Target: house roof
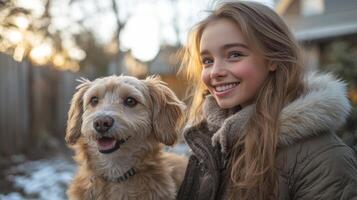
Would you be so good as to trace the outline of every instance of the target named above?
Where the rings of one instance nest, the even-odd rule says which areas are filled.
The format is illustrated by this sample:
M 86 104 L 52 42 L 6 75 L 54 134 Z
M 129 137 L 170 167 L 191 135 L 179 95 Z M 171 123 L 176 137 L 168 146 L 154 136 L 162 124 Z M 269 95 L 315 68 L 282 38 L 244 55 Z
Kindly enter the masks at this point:
M 327 38 L 335 37 L 357 33 L 357 12 L 355 10 L 351 11 L 331 13 L 317 16 L 307 19 L 296 22 L 292 28 L 292 29 L 295 34 L 296 38 L 301 41 L 322 39 Z
M 282 0 L 278 2 L 276 9 L 279 14 L 283 16 L 284 19 L 288 25 L 292 30 L 294 34 L 299 41 L 305 41 L 318 40 L 322 39 L 335 37 L 357 33 L 357 1 L 353 0 L 346 0 L 342 2 L 337 0 L 324 0 L 324 12 L 321 14 L 310 16 L 303 16 L 300 11 L 300 0 Z M 290 12 L 293 10 L 298 12 Z
M 160 49 L 160 51 L 157 56 L 153 60 L 149 62 L 149 74 L 174 74 L 176 73 L 179 66 L 179 59 L 177 54 L 179 50 L 179 48 L 175 46 L 165 46 Z

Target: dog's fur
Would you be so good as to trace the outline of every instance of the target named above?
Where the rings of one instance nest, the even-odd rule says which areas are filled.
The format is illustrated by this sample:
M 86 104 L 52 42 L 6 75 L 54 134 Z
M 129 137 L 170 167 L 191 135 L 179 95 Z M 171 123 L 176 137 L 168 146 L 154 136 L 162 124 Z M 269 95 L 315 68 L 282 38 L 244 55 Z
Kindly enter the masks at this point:
M 152 77 L 142 80 L 127 76 L 111 76 L 92 81 L 85 80 L 77 87 L 77 91 L 73 97 L 68 116 L 68 124 L 65 138 L 70 147 L 75 150 L 75 159 L 79 165 L 77 173 L 67 192 L 69 199 L 74 200 L 106 200 L 117 199 L 164 200 L 175 199 L 176 193 L 184 175 L 187 162 L 185 157 L 163 152 L 163 145 L 173 145 L 177 139 L 177 126 L 183 115 L 184 105 L 165 84 L 156 78 Z M 114 120 L 113 126 L 103 134 L 107 136 L 114 137 L 117 141 L 122 139 L 127 141 L 113 152 L 104 154 L 99 152 L 97 139 L 102 136 L 93 126 L 94 120 L 102 116 L 111 116 Z M 115 181 L 127 171 L 135 167 L 136 174 L 123 181 Z M 128 96 L 137 100 L 138 104 L 132 107 L 125 105 L 124 101 Z M 98 98 L 98 103 L 93 105 L 90 99 L 94 96 Z

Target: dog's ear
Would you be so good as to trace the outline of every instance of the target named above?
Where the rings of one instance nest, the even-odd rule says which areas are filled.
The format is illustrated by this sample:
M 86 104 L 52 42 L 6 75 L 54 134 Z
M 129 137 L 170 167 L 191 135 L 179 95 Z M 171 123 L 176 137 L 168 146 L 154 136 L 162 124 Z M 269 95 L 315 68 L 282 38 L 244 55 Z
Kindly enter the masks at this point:
M 71 101 L 71 105 L 68 114 L 67 126 L 65 139 L 67 143 L 71 145 L 75 144 L 81 133 L 82 118 L 83 110 L 83 96 L 84 94 L 87 90 L 88 89 L 91 82 L 90 81 L 85 79 L 80 79 L 81 84 L 77 86 L 76 91 Z
M 145 79 L 149 88 L 149 92 L 152 100 L 153 106 L 152 105 L 153 110 L 152 113 L 153 129 L 154 135 L 158 141 L 167 145 L 172 145 L 176 142 L 178 135 L 178 128 L 183 118 L 185 106 L 183 102 L 179 100 L 172 90 L 169 89 L 166 84 L 157 77 L 152 76 Z

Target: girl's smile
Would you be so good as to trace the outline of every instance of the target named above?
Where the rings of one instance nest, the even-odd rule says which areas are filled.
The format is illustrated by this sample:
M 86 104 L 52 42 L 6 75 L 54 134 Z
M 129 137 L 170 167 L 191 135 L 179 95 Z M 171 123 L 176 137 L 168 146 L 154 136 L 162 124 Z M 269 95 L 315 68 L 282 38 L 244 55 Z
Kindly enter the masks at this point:
M 234 82 L 232 83 L 227 83 L 219 84 L 215 86 L 213 86 L 214 88 L 214 95 L 221 98 L 229 95 L 234 89 L 235 88 L 239 85 L 239 82 Z

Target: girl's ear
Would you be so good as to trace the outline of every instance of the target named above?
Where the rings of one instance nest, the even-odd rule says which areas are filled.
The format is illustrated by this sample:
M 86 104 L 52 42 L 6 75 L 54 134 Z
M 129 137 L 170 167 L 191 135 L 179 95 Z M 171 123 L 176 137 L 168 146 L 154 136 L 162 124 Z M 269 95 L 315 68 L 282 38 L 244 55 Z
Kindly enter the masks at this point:
M 80 85 L 76 87 L 76 92 L 73 97 L 71 101 L 71 105 L 68 114 L 67 126 L 65 138 L 66 142 L 71 145 L 74 145 L 81 134 L 82 117 L 83 111 L 83 96 L 84 94 L 87 90 L 88 89 L 91 82 L 89 80 L 83 79 L 81 81 Z
M 178 131 L 177 129 L 180 124 L 184 114 L 184 111 L 186 107 L 183 102 L 179 100 L 176 96 L 173 91 L 168 88 L 165 83 L 161 81 L 158 77 L 148 77 L 145 81 L 149 89 L 150 96 L 152 101 L 152 112 L 153 132 L 156 139 L 160 142 L 167 145 L 172 145 L 176 142 L 178 135 Z
M 277 68 L 277 64 L 274 62 L 270 62 L 272 61 L 268 62 L 268 70 L 271 71 L 275 71 Z

